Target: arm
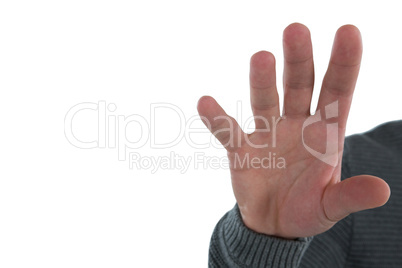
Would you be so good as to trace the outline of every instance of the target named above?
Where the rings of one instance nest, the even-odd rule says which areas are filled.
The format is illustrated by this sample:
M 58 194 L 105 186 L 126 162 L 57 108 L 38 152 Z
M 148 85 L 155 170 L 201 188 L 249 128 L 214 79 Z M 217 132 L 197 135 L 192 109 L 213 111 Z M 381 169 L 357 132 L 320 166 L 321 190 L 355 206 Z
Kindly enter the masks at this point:
M 336 34 L 329 65 L 323 83 L 315 115 L 310 115 L 310 105 L 314 81 L 314 72 L 311 41 L 308 29 L 300 24 L 293 24 L 285 29 L 283 38 L 285 62 L 284 67 L 284 112 L 280 116 L 278 96 L 276 88 L 275 59 L 270 52 L 258 52 L 251 58 L 250 73 L 251 103 L 255 119 L 256 131 L 251 134 L 244 134 L 235 120 L 226 114 L 212 97 L 202 97 L 197 107 L 205 124 L 228 151 L 233 190 L 237 201 L 237 207 L 224 217 L 215 230 L 211 246 L 211 259 L 231 267 L 237 265 L 242 268 L 240 260 L 245 253 L 249 259 L 260 250 L 264 251 L 267 267 L 282 267 L 289 262 L 296 267 L 311 240 L 307 237 L 315 236 L 331 229 L 336 223 L 354 212 L 383 205 L 388 200 L 390 192 L 387 184 L 378 177 L 366 175 L 355 176 L 341 181 L 341 161 L 346 123 L 361 60 L 362 48 L 360 33 L 356 27 L 349 25 L 341 27 Z M 258 233 L 265 245 L 256 247 L 245 242 L 248 249 L 240 251 L 239 255 L 233 254 L 242 246 L 243 234 L 249 238 Z M 263 159 L 274 153 L 277 159 L 282 158 L 286 164 L 281 168 L 263 166 Z M 241 236 L 225 236 L 235 229 Z M 230 249 L 234 238 L 237 242 L 237 248 Z M 282 249 L 293 249 L 286 252 Z

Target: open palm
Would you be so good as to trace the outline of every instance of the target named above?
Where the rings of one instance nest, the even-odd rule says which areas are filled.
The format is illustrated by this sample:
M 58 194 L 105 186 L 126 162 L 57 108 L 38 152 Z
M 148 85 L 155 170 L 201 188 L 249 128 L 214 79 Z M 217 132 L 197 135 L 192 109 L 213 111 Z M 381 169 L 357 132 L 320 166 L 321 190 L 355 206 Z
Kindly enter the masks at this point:
M 388 185 L 381 179 L 370 175 L 359 175 L 340 182 L 340 173 L 346 122 L 359 70 L 362 52 L 360 30 L 349 24 L 338 29 L 334 42 L 330 62 L 323 82 L 316 113 L 310 116 L 310 106 L 314 82 L 314 69 L 312 48 L 309 30 L 303 25 L 295 23 L 290 25 L 285 29 L 283 37 L 284 57 L 284 72 L 283 76 L 284 96 L 283 116 L 280 115 L 278 95 L 276 85 L 275 60 L 271 53 L 263 51 L 257 53 L 251 58 L 250 71 L 251 102 L 255 120 L 256 130 L 251 134 L 245 134 L 234 119 L 226 114 L 213 98 L 206 96 L 202 97 L 198 104 L 198 110 L 208 128 L 227 149 L 230 162 L 233 189 L 244 223 L 250 228 L 261 233 L 288 238 L 312 236 L 324 232 L 350 213 L 383 205 L 388 200 L 390 193 Z

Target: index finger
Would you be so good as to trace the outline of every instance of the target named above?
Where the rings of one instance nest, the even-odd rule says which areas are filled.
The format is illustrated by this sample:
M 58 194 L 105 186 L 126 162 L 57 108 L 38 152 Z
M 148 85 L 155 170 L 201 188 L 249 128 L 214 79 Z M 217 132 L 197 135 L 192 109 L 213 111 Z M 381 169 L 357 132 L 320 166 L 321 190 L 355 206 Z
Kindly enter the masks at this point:
M 322 87 L 318 103 L 317 110 L 324 111 L 327 106 L 336 102 L 338 102 L 338 109 L 337 113 L 339 116 L 338 121 L 338 125 L 341 129 L 345 128 L 350 106 L 360 67 L 362 52 L 362 44 L 360 32 L 357 27 L 350 25 L 345 25 L 337 30 L 333 46 L 329 65 L 323 81 Z

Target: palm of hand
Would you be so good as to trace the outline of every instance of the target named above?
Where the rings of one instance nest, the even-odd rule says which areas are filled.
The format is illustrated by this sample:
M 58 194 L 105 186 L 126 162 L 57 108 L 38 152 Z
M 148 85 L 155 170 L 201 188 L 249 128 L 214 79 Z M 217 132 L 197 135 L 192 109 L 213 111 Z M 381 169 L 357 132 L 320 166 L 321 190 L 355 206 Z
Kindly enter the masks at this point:
M 233 189 L 241 211 L 243 219 L 249 227 L 258 231 L 272 235 L 290 237 L 308 236 L 325 231 L 335 223 L 335 219 L 330 219 L 324 207 L 323 196 L 327 186 L 338 183 L 340 179 L 340 165 L 338 164 L 334 167 L 326 164 L 306 151 L 302 139 L 303 123 L 305 118 L 300 118 L 295 120 L 281 119 L 276 126 L 276 133 L 254 133 L 249 136 L 249 142 L 243 142 L 243 146 L 227 153 L 231 163 L 231 170 Z M 307 135 L 315 138 L 309 140 L 308 145 L 318 149 L 326 144 L 326 124 L 318 123 L 305 130 L 303 139 L 307 140 Z M 338 153 L 329 157 L 337 158 L 336 162 L 340 162 L 341 153 Z M 264 148 L 255 148 L 255 145 L 262 145 L 269 144 Z M 266 226 L 266 228 L 259 230 L 259 225 Z M 267 140 L 272 142 L 267 144 Z

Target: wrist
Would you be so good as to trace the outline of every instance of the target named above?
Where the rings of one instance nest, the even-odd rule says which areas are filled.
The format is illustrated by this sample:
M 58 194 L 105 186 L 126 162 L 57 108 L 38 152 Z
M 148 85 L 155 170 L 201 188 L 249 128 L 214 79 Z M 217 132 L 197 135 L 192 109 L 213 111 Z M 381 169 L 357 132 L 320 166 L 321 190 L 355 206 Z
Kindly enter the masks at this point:
M 255 232 L 266 235 L 283 239 L 288 240 L 294 240 L 298 238 L 298 237 L 286 235 L 281 233 L 276 226 L 276 221 L 273 217 L 269 220 L 267 220 L 271 217 L 262 216 L 261 214 L 257 217 L 249 216 L 250 214 L 246 212 L 244 212 L 244 208 L 242 208 L 238 206 L 239 211 L 239 215 L 244 225 L 249 229 Z

